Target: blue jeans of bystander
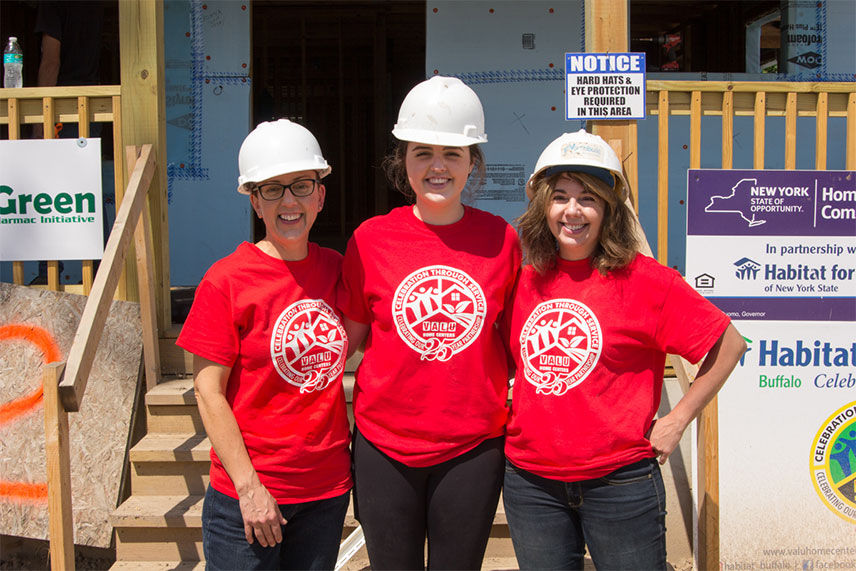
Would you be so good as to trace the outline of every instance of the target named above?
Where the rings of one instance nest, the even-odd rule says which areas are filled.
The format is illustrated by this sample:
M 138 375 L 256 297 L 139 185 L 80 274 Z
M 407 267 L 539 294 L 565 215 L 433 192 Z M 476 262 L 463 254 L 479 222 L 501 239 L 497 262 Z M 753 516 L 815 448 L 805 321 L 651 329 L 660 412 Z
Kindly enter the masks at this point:
M 659 466 L 654 459 L 645 459 L 621 468 L 603 477 L 577 482 L 564 482 L 541 477 L 506 463 L 503 498 L 514 549 L 521 569 L 582 569 L 586 546 L 598 571 L 616 569 L 661 570 L 666 568 L 665 523 L 665 491 Z
M 282 528 L 283 542 L 272 547 L 262 547 L 256 539 L 252 545 L 247 542 L 238 500 L 221 493 L 209 486 L 204 500 L 202 518 L 203 545 L 207 570 L 228 569 L 232 570 L 290 569 L 321 570 L 335 568 L 344 520 L 349 501 L 350 492 L 328 499 L 295 504 L 280 504 L 280 509 L 287 522 Z

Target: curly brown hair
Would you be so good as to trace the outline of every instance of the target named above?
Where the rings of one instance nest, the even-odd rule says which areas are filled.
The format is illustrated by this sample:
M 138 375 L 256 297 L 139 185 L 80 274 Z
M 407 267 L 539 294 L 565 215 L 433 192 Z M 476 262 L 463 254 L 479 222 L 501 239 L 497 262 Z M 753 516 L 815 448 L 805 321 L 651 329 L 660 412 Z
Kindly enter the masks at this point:
M 546 215 L 553 191 L 558 181 L 564 177 L 575 180 L 605 201 L 604 217 L 597 246 L 591 260 L 592 266 L 602 274 L 624 267 L 632 261 L 638 248 L 638 242 L 635 232 L 634 216 L 627 204 L 619 198 L 619 194 L 599 178 L 586 173 L 564 171 L 547 176 L 539 176 L 533 183 L 534 193 L 524 214 L 516 220 L 519 235 L 527 260 L 538 273 L 542 274 L 554 266 L 558 255 L 558 243 L 547 222 Z
M 408 199 L 409 203 L 415 202 L 415 194 L 408 181 L 405 163 L 408 141 L 398 141 L 393 151 L 385 157 L 381 165 L 391 185 Z M 470 153 L 471 164 L 473 164 L 475 176 L 471 174 L 462 194 L 462 202 L 469 203 L 473 202 L 478 191 L 484 184 L 486 177 L 486 171 L 484 155 L 476 143 L 467 147 Z

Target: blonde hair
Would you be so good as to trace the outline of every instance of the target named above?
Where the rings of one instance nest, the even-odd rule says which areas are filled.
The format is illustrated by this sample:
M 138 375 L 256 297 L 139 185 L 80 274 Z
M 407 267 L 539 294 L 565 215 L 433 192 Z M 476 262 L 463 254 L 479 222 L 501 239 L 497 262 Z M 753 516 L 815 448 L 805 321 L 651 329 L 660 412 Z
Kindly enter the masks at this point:
M 525 213 L 516 220 L 519 236 L 525 252 L 526 261 L 540 274 L 554 267 L 558 256 L 558 244 L 549 226 L 546 216 L 552 195 L 559 180 L 564 177 L 577 181 L 586 189 L 603 199 L 605 204 L 604 217 L 597 246 L 592 257 L 591 264 L 602 274 L 621 268 L 629 264 L 635 256 L 638 246 L 638 241 L 635 234 L 634 216 L 625 202 L 619 198 L 619 193 L 599 178 L 582 172 L 563 171 L 547 176 L 540 176 L 533 181 L 534 192 Z

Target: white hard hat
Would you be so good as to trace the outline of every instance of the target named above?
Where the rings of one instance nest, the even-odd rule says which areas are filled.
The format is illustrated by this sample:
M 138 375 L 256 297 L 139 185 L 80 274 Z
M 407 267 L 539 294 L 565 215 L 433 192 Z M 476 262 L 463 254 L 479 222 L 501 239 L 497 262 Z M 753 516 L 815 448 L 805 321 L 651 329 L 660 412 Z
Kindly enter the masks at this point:
M 534 179 L 543 173 L 550 175 L 558 172 L 569 171 L 583 172 L 600 178 L 616 191 L 622 200 L 626 199 L 627 184 L 623 174 L 621 161 L 611 147 L 600 137 L 582 129 L 575 133 L 565 133 L 550 143 L 543 151 L 537 161 L 535 168 L 526 185 L 527 197 L 531 199 L 534 192 Z
M 397 139 L 427 144 L 449 146 L 465 146 L 487 142 L 487 137 L 484 131 L 484 113 L 480 100 L 474 91 L 457 78 L 440 76 L 434 76 L 412 88 L 401 104 L 397 122 L 391 132 Z
M 238 192 L 250 195 L 250 184 L 263 181 L 279 175 L 308 170 L 319 171 L 319 178 L 327 176 L 332 170 L 323 156 L 318 142 L 309 129 L 285 119 L 269 122 L 262 122 L 245 138 L 240 148 L 238 160 L 239 165 Z

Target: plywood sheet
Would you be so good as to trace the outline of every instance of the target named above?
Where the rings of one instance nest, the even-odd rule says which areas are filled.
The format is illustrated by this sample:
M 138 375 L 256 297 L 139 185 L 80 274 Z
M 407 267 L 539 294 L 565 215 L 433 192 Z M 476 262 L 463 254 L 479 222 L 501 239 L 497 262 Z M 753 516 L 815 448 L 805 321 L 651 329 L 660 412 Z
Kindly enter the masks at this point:
M 46 348 L 52 345 L 63 361 L 67 356 L 86 301 L 85 296 L 40 290 L 0 282 L 0 527 L 4 534 L 47 540 L 48 519 L 47 503 L 43 496 L 46 471 L 42 402 L 39 393 Z M 117 504 L 140 362 L 142 344 L 139 304 L 114 300 L 99 346 L 80 412 L 70 414 L 72 493 L 76 544 L 103 547 L 110 546 L 111 532 L 107 517 Z

